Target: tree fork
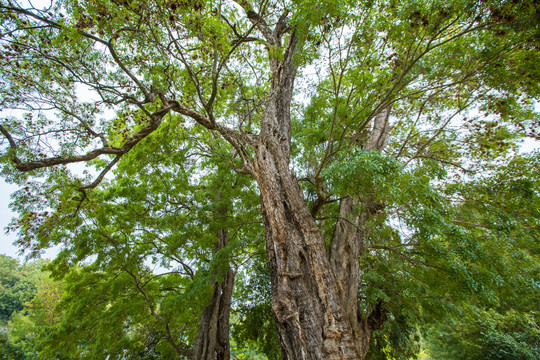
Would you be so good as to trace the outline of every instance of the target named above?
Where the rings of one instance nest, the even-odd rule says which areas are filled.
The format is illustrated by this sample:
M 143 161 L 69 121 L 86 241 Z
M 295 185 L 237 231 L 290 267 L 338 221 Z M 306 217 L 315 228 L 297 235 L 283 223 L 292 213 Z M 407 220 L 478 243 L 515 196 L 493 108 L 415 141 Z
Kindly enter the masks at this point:
M 296 178 L 289 169 L 291 133 L 291 122 L 290 107 L 297 69 L 293 58 L 299 49 L 297 35 L 293 30 L 287 44 L 282 61 L 270 56 L 272 75 L 268 102 L 261 124 L 261 132 L 254 147 L 253 174 L 258 184 L 266 234 L 266 244 L 271 278 L 272 298 L 272 309 L 279 335 L 283 359 L 295 360 L 361 359 L 361 355 L 357 352 L 351 326 L 345 316 L 336 285 L 336 280 L 327 256 L 326 245 L 303 197 L 303 193 Z M 265 23 L 255 22 L 262 29 L 269 44 L 280 46 L 282 33 L 278 31 L 270 32 Z
M 278 139 L 271 139 L 268 145 L 261 144 L 257 147 L 254 162 L 255 175 L 261 194 L 261 203 L 266 231 L 266 241 L 272 285 L 272 307 L 280 339 L 284 359 L 358 359 L 350 326 L 344 316 L 336 285 L 336 280 L 327 257 L 325 244 L 302 196 L 302 191 L 295 178 L 288 169 L 287 161 L 283 155 Z

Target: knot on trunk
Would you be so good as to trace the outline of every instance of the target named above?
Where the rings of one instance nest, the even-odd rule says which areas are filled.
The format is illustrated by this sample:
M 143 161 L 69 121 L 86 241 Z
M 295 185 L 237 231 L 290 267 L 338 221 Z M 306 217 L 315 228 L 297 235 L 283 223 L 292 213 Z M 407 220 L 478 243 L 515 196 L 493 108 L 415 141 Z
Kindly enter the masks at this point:
M 384 307 L 384 303 L 380 298 L 375 305 L 372 311 L 367 320 L 368 325 L 369 329 L 374 330 L 379 330 L 384 327 L 384 323 L 387 319 L 387 311 Z
M 364 205 L 366 209 L 366 213 L 368 217 L 370 217 L 375 214 L 384 210 L 386 205 L 380 202 L 368 201 L 364 201 Z

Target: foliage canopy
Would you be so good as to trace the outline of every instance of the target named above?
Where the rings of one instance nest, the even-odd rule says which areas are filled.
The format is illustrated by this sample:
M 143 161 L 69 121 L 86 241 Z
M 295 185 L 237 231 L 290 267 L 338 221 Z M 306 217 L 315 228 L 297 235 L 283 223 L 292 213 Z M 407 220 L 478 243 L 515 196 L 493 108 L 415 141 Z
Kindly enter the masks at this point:
M 42 354 L 80 358 L 137 357 L 145 347 L 162 356 L 192 357 L 209 337 L 218 344 L 220 335 L 203 335 L 214 308 L 227 322 L 214 326 L 228 330 L 230 303 L 239 318 L 232 332 L 240 342 L 255 344 L 271 358 L 291 358 L 308 352 L 312 358 L 406 358 L 418 353 L 422 331 L 429 331 L 434 356 L 460 351 L 471 359 L 474 351 L 455 344 L 445 352 L 435 345 L 451 324 L 459 323 L 472 335 L 489 329 L 471 349 L 488 348 L 500 339 L 502 353 L 537 355 L 527 343 L 538 342 L 535 299 L 539 298 L 540 166 L 537 153 L 519 154 L 521 140 L 539 137 L 540 59 L 540 8 L 535 0 L 413 0 L 319 1 L 175 0 L 59 0 L 40 8 L 30 3 L 0 0 L 0 94 L 3 177 L 20 186 L 11 207 L 20 214 L 9 228 L 19 234 L 18 245 L 32 257 L 54 244 L 63 248 L 48 268 L 64 284 L 55 309 L 59 313 Z M 3 322 L 30 299 L 23 296 L 1 303 Z M 524 330 L 513 336 L 508 330 L 513 326 Z M 521 325 L 532 322 L 531 332 Z

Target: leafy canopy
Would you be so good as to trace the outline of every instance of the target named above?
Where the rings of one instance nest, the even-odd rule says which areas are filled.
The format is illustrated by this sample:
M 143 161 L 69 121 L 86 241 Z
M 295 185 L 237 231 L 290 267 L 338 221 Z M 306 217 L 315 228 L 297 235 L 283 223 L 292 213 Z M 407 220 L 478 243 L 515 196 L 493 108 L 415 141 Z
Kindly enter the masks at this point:
M 324 237 L 330 243 L 339 215 L 338 201 L 349 196 L 358 204 L 351 216 L 370 214 L 365 224 L 355 224 L 366 233 L 361 257 L 360 310 L 366 316 L 376 302 L 384 302 L 389 318 L 386 328 L 374 336 L 372 358 L 412 356 L 418 349 L 418 324 L 456 316 L 462 306 L 470 316 L 487 316 L 496 320 L 487 326 L 494 335 L 536 310 L 528 306 L 538 293 L 538 155 L 517 155 L 520 140 L 538 136 L 540 10 L 535 1 L 326 1 L 212 1 L 196 0 L 156 1 L 60 0 L 45 8 L 1 0 L 0 92 L 3 177 L 21 186 L 11 207 L 20 214 L 9 229 L 19 233 L 18 244 L 32 256 L 54 244 L 64 248 L 49 269 L 67 282 L 59 307 L 63 313 L 46 351 L 67 350 L 71 356 L 119 357 L 126 348 L 135 353 L 146 345 L 165 355 L 173 353 L 173 345 L 166 338 L 173 333 L 179 349 L 187 349 L 196 335 L 198 315 L 211 296 L 210 281 L 219 281 L 230 267 L 245 275 L 237 293 L 239 321 L 234 331 L 240 341 L 257 343 L 269 356 L 277 357 L 267 294 L 253 302 L 243 300 L 251 285 L 267 288 L 262 256 L 263 234 L 256 186 L 251 178 L 239 174 L 254 152 L 247 144 L 260 134 L 260 125 L 269 97 L 271 66 L 284 58 L 288 40 L 295 34 L 299 40 L 294 60 L 298 67 L 291 123 L 291 165 Z M 270 44 L 257 26 L 258 20 L 282 29 L 283 42 Z M 216 233 L 227 229 L 230 245 L 216 251 Z M 7 302 L 5 321 L 25 300 Z M 463 320 L 471 334 L 478 334 L 479 322 Z M 259 324 L 261 332 L 246 335 Z M 85 169 L 71 165 L 85 161 Z

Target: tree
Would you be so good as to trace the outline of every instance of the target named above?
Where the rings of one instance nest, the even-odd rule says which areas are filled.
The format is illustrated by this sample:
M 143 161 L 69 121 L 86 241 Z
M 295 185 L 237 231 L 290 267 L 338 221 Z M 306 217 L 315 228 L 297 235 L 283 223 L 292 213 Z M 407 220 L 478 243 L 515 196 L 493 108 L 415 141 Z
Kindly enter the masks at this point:
M 107 188 L 112 168 L 124 164 L 133 179 L 148 174 L 148 168 L 129 155 L 138 150 L 154 151 L 149 144 L 168 145 L 167 128 L 193 133 L 197 144 L 205 144 L 247 183 L 256 183 L 264 227 L 272 296 L 272 310 L 284 359 L 365 359 L 373 333 L 398 314 L 407 320 L 418 316 L 421 309 L 435 316 L 442 304 L 476 289 L 493 286 L 491 273 L 477 272 L 466 248 L 482 238 L 461 234 L 469 225 L 450 221 L 457 212 L 450 188 L 453 183 L 464 183 L 514 151 L 516 142 L 524 136 L 537 136 L 534 102 L 540 96 L 538 61 L 539 9 L 535 1 L 418 1 L 401 4 L 393 0 L 369 1 L 130 1 L 58 1 L 45 10 L 2 1 L 2 108 L 23 110 L 1 124 L 6 146 L 3 173 L 8 180 L 22 184 L 32 175 L 46 181 L 27 183 L 19 193 L 13 206 L 22 214 L 12 228 L 20 233 L 20 246 L 34 251 L 54 243 L 76 244 L 75 230 L 90 218 L 114 216 L 103 209 L 99 186 Z M 179 167 L 194 171 L 192 179 L 221 173 L 200 168 L 205 152 L 177 160 Z M 458 291 L 444 294 L 435 280 L 443 276 L 456 279 Z M 96 170 L 80 176 L 69 172 L 67 165 L 84 161 Z M 207 202 L 217 204 L 227 198 L 235 215 L 239 195 L 219 193 Z M 101 250 L 81 244 L 73 258 L 104 254 Z M 173 203 L 165 189 L 160 204 Z M 96 232 L 103 230 L 105 224 L 93 223 Z M 112 194 L 111 205 L 123 197 Z M 183 187 L 188 194 L 196 188 Z
M 521 314 L 511 310 L 502 315 L 493 310 L 485 311 L 473 308 L 461 317 L 460 321 L 452 321 L 444 323 L 432 330 L 428 347 L 431 357 L 435 359 L 445 359 L 449 358 L 458 359 L 537 359 L 539 354 L 540 333 L 538 325 L 533 314 Z M 454 330 L 458 327 L 460 335 Z M 449 325 L 454 328 L 450 330 Z
M 11 322 L 20 312 L 24 311 L 26 304 L 34 298 L 38 292 L 39 286 L 45 281 L 45 277 L 41 270 L 42 266 L 46 264 L 43 260 L 30 263 L 20 264 L 18 260 L 5 255 L 0 255 L 0 357 L 8 359 L 27 359 L 28 350 L 25 347 L 15 343 L 14 338 L 10 336 Z
M 540 334 L 538 320 L 538 306 L 535 300 L 540 295 L 538 287 L 530 286 L 530 281 L 538 278 L 538 233 L 540 181 L 538 154 L 529 157 L 517 156 L 505 166 L 499 168 L 491 175 L 475 181 L 467 187 L 459 187 L 459 191 L 466 200 L 462 207 L 462 213 L 454 220 L 461 223 L 465 222 L 468 230 L 485 239 L 479 244 L 487 249 L 480 253 L 489 256 L 484 266 L 477 266 L 477 271 L 485 274 L 495 274 L 494 281 L 508 282 L 510 286 L 501 284 L 492 290 L 488 298 L 471 299 L 455 309 L 445 320 L 429 325 L 432 328 L 427 331 L 427 348 L 432 358 L 473 359 L 535 359 L 540 355 Z
M 240 247 L 246 249 L 255 237 L 252 226 L 244 224 L 253 217 L 250 195 L 236 194 L 247 184 L 241 179 L 232 185 L 232 171 L 214 158 L 199 165 L 208 175 L 197 174 L 197 184 L 192 186 L 189 169 L 178 166 L 178 159 L 191 157 L 193 152 L 205 152 L 204 148 L 193 146 L 187 135 L 182 139 L 187 143 L 182 151 L 173 144 L 178 134 L 172 125 L 164 130 L 170 137 L 171 142 L 163 142 L 163 151 L 155 151 L 162 146 L 153 142 L 135 150 L 127 156 L 126 161 L 144 162 L 149 172 L 134 179 L 129 165 L 120 164 L 116 179 L 102 191 L 94 191 L 101 206 L 82 209 L 86 221 L 82 223 L 69 212 L 61 220 L 64 226 L 53 229 L 49 234 L 50 238 L 72 238 L 72 242 L 59 254 L 50 267 L 54 275 L 62 277 L 65 283 L 65 294 L 59 306 L 63 313 L 62 325 L 50 338 L 51 348 L 69 350 L 79 358 L 101 358 L 126 356 L 151 346 L 159 356 L 166 358 L 178 355 L 199 359 L 229 357 L 229 317 L 234 277 L 242 257 L 238 252 Z M 234 217 L 227 215 L 233 206 L 229 194 L 235 194 L 234 198 L 245 200 L 236 209 Z M 145 147 L 152 150 L 145 154 Z M 169 200 L 162 202 L 164 196 Z
M 58 303 L 61 296 L 62 291 L 60 282 L 56 282 L 51 279 L 45 279 L 39 285 L 38 290 L 34 298 L 26 304 L 24 310 L 14 314 L 9 324 L 9 341 L 22 351 L 24 355 L 23 359 L 39 359 L 43 358 L 42 354 L 48 343 L 50 333 L 54 331 L 60 321 L 61 314 L 55 311 L 55 307 Z M 71 359 L 64 349 L 52 352 L 51 356 L 58 359 Z
M 41 267 L 46 264 L 43 261 L 25 264 L 21 265 L 18 260 L 5 255 L 0 255 L 0 325 L 6 324 L 11 318 L 13 314 L 23 309 L 26 303 L 34 297 L 37 291 L 38 286 L 42 280 Z

